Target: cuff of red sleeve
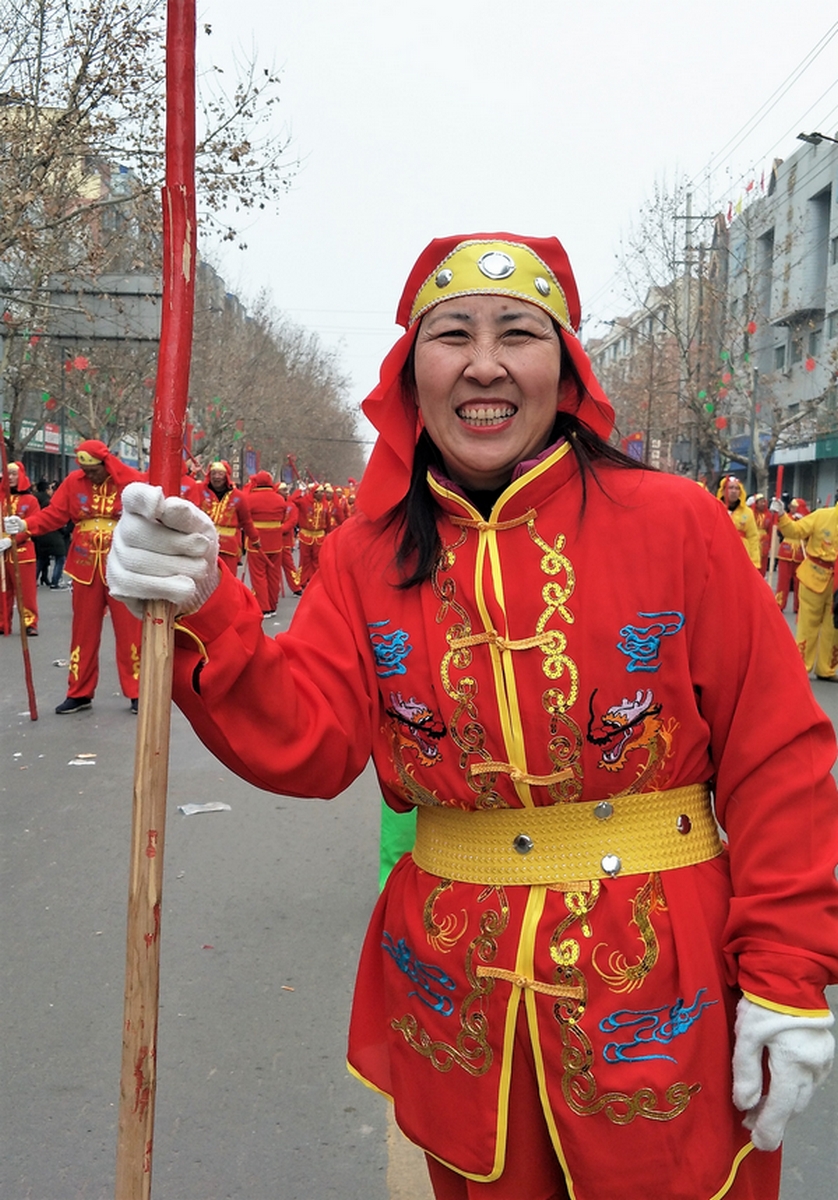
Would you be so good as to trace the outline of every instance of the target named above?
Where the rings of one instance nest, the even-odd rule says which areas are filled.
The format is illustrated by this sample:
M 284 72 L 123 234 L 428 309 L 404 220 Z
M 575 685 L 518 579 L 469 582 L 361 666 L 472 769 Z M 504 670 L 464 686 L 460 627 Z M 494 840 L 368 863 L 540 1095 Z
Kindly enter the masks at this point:
M 779 1012 L 802 1016 L 825 1016 L 830 1011 L 824 997 L 824 989 L 830 981 L 821 965 L 806 956 L 765 952 L 743 954 L 739 957 L 737 982 L 742 993 L 752 1002 Z
M 183 615 L 178 618 L 178 623 L 193 634 L 205 645 L 218 638 L 229 629 L 234 620 L 234 614 L 248 607 L 248 599 L 252 602 L 252 606 L 260 624 L 263 617 L 254 597 L 232 573 L 225 569 L 219 569 L 219 582 L 205 603 L 194 613 Z

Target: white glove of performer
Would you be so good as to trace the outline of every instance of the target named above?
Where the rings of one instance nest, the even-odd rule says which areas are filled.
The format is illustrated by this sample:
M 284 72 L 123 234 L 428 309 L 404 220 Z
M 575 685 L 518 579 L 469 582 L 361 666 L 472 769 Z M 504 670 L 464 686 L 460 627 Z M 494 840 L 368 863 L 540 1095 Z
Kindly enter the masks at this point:
M 12 543 L 12 539 L 8 537 L 0 537 L 0 553 L 3 553 L 11 547 Z
M 782 501 L 779 498 L 775 497 L 770 500 L 769 509 L 772 513 L 781 514 L 785 512 L 785 507 Z
M 733 1100 L 736 1107 L 746 1113 L 743 1123 L 751 1132 L 751 1140 L 758 1150 L 773 1151 L 780 1145 L 788 1118 L 806 1109 L 816 1087 L 825 1082 L 832 1065 L 835 1042 L 830 1030 L 835 1021 L 832 1014 L 822 1017 L 801 1017 L 767 1009 L 743 997 L 738 1001 L 733 1060 Z M 767 1050 L 770 1079 L 767 1094 L 763 1095 L 763 1050 Z
M 25 532 L 27 527 L 25 520 L 15 515 L 4 517 L 3 523 L 4 533 L 11 535 L 15 535 Z
M 171 601 L 179 613 L 195 612 L 209 597 L 219 582 L 218 551 L 218 534 L 210 518 L 190 502 L 179 497 L 165 497 L 161 488 L 138 482 L 127 485 L 122 494 L 122 514 L 115 528 L 107 565 L 107 581 L 111 594 L 124 602 L 135 615 L 142 616 L 145 601 L 156 599 Z

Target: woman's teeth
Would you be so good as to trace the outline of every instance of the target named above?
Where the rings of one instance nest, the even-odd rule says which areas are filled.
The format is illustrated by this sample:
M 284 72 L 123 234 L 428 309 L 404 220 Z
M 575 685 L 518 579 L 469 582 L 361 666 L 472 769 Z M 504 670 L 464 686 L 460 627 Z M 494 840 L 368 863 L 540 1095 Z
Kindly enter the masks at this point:
M 483 426 L 501 423 L 515 415 L 516 409 L 508 405 L 500 406 L 485 406 L 468 408 L 459 410 L 458 417 L 466 423 L 474 425 Z

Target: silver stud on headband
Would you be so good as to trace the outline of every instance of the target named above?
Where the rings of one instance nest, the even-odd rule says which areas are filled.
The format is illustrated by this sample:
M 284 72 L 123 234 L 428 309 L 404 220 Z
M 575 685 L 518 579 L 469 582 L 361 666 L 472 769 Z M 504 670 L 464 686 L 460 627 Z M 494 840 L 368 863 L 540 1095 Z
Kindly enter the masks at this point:
M 535 278 L 534 283 L 535 288 L 541 295 L 546 297 L 550 294 L 551 288 L 549 282 L 541 276 Z
M 435 280 L 436 286 L 441 289 L 446 288 L 453 278 L 453 272 L 449 269 L 446 268 L 439 271 Z
M 488 278 L 492 280 L 502 280 L 507 278 L 515 272 L 515 261 L 508 255 L 502 252 L 496 251 L 484 253 L 478 261 L 477 265 L 480 271 Z

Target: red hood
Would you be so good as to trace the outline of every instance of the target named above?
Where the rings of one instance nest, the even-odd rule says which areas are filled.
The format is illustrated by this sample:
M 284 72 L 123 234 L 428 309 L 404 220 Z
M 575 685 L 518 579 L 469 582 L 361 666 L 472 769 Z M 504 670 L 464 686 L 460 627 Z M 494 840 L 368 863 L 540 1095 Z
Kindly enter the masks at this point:
M 582 400 L 560 393 L 557 398 L 557 411 L 575 411 L 579 419 L 605 440 L 613 429 L 614 410 L 596 379 L 589 359 L 576 336 L 581 318 L 577 287 L 566 252 L 557 239 L 524 237 L 506 233 L 481 233 L 433 240 L 420 256 L 410 273 L 397 309 L 397 322 L 407 329 L 382 362 L 379 382 L 362 404 L 362 409 L 379 434 L 357 493 L 357 507 L 376 520 L 404 497 L 408 489 L 416 441 L 420 432 L 415 405 L 402 389 L 400 375 L 414 343 L 420 320 L 410 315 L 416 300 L 443 263 L 458 249 L 481 243 L 504 243 L 512 249 L 524 247 L 540 260 L 567 313 L 567 320 L 559 320 L 562 348 L 574 364 L 583 388 Z M 535 293 L 514 292 L 505 284 L 497 284 L 497 294 L 513 294 L 541 306 L 556 319 L 554 310 Z M 493 291 L 493 285 L 481 283 L 481 291 Z M 435 301 L 423 305 L 419 318 Z M 438 301 L 446 299 L 448 294 L 440 293 Z

